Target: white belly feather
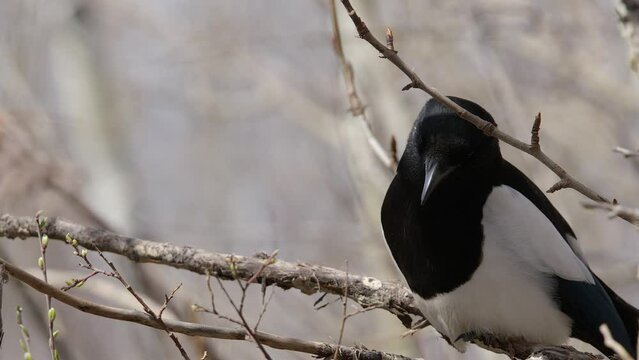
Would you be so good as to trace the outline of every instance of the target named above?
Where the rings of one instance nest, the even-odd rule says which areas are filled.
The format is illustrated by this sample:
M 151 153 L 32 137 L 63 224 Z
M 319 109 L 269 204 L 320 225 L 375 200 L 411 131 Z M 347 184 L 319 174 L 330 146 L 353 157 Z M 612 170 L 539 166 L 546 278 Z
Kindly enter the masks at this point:
M 420 308 L 434 327 L 453 341 L 463 334 L 471 331 L 486 332 L 503 336 L 521 336 L 532 342 L 556 344 L 565 342 L 571 334 L 571 319 L 560 311 L 557 303 L 553 301 L 552 274 L 571 280 L 593 282 L 592 276 L 585 264 L 561 236 L 549 220 L 524 196 L 506 185 L 495 188 L 489 196 L 484 208 L 482 223 L 484 230 L 483 259 L 481 263 L 469 281 L 449 293 L 439 295 L 428 300 L 419 298 Z
M 491 333 L 504 336 L 521 336 L 533 342 L 552 344 L 562 343 L 569 337 L 571 320 L 559 310 L 557 305 L 551 300 L 551 283 L 549 278 L 531 271 L 509 259 L 510 254 L 491 241 L 486 241 L 484 247 L 484 259 L 470 280 L 450 293 L 442 294 L 428 300 L 419 299 L 418 304 L 425 316 L 438 331 L 454 341 L 461 335 L 471 331 Z M 463 344 L 455 344 L 461 348 Z

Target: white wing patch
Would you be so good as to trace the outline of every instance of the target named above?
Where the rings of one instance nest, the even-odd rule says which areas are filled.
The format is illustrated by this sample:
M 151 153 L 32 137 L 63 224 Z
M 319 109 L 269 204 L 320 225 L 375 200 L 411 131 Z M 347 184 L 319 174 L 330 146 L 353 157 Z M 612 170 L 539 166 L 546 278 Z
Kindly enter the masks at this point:
M 570 243 L 565 240 L 546 216 L 531 202 L 522 194 L 510 187 L 503 185 L 494 188 L 488 197 L 484 206 L 482 223 L 484 228 L 485 241 L 493 241 L 505 250 L 523 266 L 528 267 L 530 270 L 558 276 L 567 280 L 582 281 L 594 284 L 594 277 L 586 265 L 578 245 L 573 237 L 569 239 Z
M 470 331 L 487 332 L 503 336 L 522 336 L 533 343 L 560 344 L 567 340 L 571 332 L 571 319 L 561 312 L 553 294 L 555 287 L 550 276 L 555 275 L 570 280 L 594 282 L 593 277 L 585 264 L 575 252 L 578 248 L 574 251 L 544 214 L 522 194 L 507 186 L 501 186 L 493 189 L 484 206 L 482 223 L 484 230 L 484 239 L 481 264 L 475 271 L 470 280 L 452 291 L 427 300 L 417 297 L 419 306 L 426 317 L 437 330 L 454 341 L 459 336 Z M 460 340 L 454 344 L 462 351 L 464 344 Z

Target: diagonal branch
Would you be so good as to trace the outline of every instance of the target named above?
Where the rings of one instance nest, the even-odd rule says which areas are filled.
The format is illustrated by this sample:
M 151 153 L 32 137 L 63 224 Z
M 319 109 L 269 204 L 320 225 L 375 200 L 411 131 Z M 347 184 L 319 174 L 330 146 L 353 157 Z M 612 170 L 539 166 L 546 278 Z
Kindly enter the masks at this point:
M 359 37 L 365 40 L 381 53 L 383 57 L 392 63 L 410 79 L 410 83 L 402 89 L 419 88 L 455 112 L 458 116 L 471 123 L 487 135 L 492 136 L 534 157 L 542 163 L 559 177 L 559 181 L 547 191 L 552 192 L 564 188 L 571 188 L 592 200 L 598 202 L 611 203 L 608 199 L 599 194 L 576 179 L 558 164 L 544 153 L 539 146 L 536 146 L 533 139 L 533 144 L 527 144 L 500 130 L 494 125 L 467 111 L 432 87 L 428 85 L 402 60 L 394 49 L 390 49 L 377 39 L 373 35 L 354 9 L 349 0 L 341 0 L 357 30 Z M 537 135 L 539 130 L 537 126 Z
M 264 259 L 233 255 L 233 267 L 229 266 L 231 255 L 208 252 L 204 250 L 139 239 L 120 235 L 107 231 L 66 221 L 59 218 L 49 217 L 44 228 L 50 239 L 65 241 L 67 234 L 77 241 L 79 245 L 88 249 L 119 254 L 136 262 L 157 263 L 205 275 L 209 273 L 213 276 L 226 280 L 251 279 L 263 269 L 254 281 L 268 285 L 274 285 L 284 289 L 295 288 L 308 295 L 320 292 L 343 295 L 347 278 L 345 272 L 327 267 L 302 263 L 294 263 L 278 260 L 264 268 Z M 370 277 L 349 274 L 348 279 L 349 297 L 363 307 L 377 306 L 387 310 L 399 317 L 406 327 L 411 327 L 411 316 L 423 317 L 415 302 L 410 290 L 394 282 L 383 281 Z M 24 238 L 37 236 L 37 230 L 33 217 L 17 217 L 3 214 L 0 218 L 0 235 L 9 238 Z

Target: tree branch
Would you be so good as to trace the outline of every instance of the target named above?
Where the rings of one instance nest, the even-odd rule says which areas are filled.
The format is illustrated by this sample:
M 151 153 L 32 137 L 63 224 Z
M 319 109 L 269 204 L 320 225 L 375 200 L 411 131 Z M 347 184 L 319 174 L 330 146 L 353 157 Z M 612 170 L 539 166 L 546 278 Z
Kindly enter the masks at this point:
M 419 88 L 452 110 L 460 117 L 474 125 L 488 136 L 492 136 L 534 157 L 542 163 L 559 177 L 559 181 L 547 191 L 552 192 L 564 188 L 571 188 L 592 200 L 599 202 L 610 203 L 610 201 L 576 179 L 542 151 L 540 147 L 535 145 L 535 139 L 531 145 L 521 141 L 501 131 L 494 125 L 469 112 L 433 88 L 424 83 L 420 77 L 400 58 L 394 48 L 390 49 L 374 37 L 366 25 L 355 11 L 349 0 L 342 0 L 342 3 L 355 26 L 359 36 L 366 41 L 381 53 L 383 57 L 392 63 L 410 79 L 410 83 L 402 89 Z M 538 136 L 539 127 L 535 129 Z
M 635 208 L 631 208 L 619 205 L 614 202 L 612 204 L 592 202 L 583 203 L 584 208 L 589 209 L 598 209 L 607 211 L 609 218 L 613 218 L 618 217 L 623 219 L 635 225 L 635 226 L 639 226 L 639 209 Z
M 160 320 L 149 314 L 141 311 L 111 307 L 91 302 L 75 297 L 52 286 L 0 258 L 0 264 L 4 266 L 7 273 L 12 277 L 26 284 L 36 290 L 72 307 L 84 312 L 107 318 L 135 323 L 161 330 L 167 328 L 171 331 L 191 336 L 197 336 L 230 340 L 248 340 L 249 336 L 245 329 L 235 329 L 211 326 L 169 319 Z M 259 331 L 254 334 L 262 344 L 273 348 L 313 354 L 319 357 L 330 357 L 336 352 L 340 355 L 336 359 L 347 360 L 356 358 L 363 360 L 383 359 L 394 360 L 411 360 L 411 358 L 393 354 L 371 350 L 342 346 L 338 348 L 332 345 L 324 343 L 283 337 Z
M 625 158 L 635 158 L 639 157 L 639 150 L 632 150 L 622 147 L 618 146 L 613 149 L 614 152 L 619 153 Z
M 50 239 L 65 241 L 67 234 L 78 241 L 79 245 L 91 250 L 99 250 L 125 256 L 134 262 L 157 263 L 206 275 L 208 271 L 213 276 L 226 280 L 249 280 L 259 273 L 254 282 L 277 286 L 283 289 L 295 288 L 308 295 L 321 292 L 343 296 L 347 277 L 345 272 L 332 268 L 302 263 L 291 263 L 277 259 L 260 273 L 264 260 L 258 257 L 232 256 L 234 266 L 230 266 L 231 255 L 208 252 L 204 250 L 122 236 L 111 232 L 77 224 L 50 216 L 44 228 Z M 376 306 L 387 310 L 399 317 L 405 326 L 410 327 L 412 323 L 411 316 L 423 317 L 408 289 L 394 282 L 382 281 L 375 278 L 348 274 L 348 297 L 364 307 Z M 38 236 L 34 217 L 18 217 L 6 214 L 0 217 L 0 235 L 9 238 L 23 238 Z
M 365 135 L 369 145 L 380 162 L 394 174 L 398 163 L 396 153 L 392 153 L 387 152 L 372 132 L 372 125 L 366 114 L 365 107 L 358 94 L 354 78 L 354 71 L 352 65 L 346 58 L 343 49 L 336 11 L 335 0 L 330 0 L 334 51 L 339 61 L 345 84 L 350 107 L 349 110 L 354 117 L 358 117 L 363 121 Z M 392 49 L 392 33 L 389 28 L 388 45 Z
M 348 297 L 365 308 L 383 308 L 400 317 L 408 327 L 411 323 L 411 316 L 422 316 L 409 289 L 392 282 L 386 282 L 370 277 L 361 276 L 322 266 L 277 260 L 265 268 L 263 259 L 269 256 L 255 257 L 232 256 L 223 254 L 210 253 L 202 250 L 132 238 L 50 217 L 43 228 L 51 239 L 64 241 L 68 234 L 85 248 L 95 250 L 96 246 L 102 251 L 123 255 L 134 261 L 155 263 L 192 271 L 199 274 L 210 274 L 220 279 L 231 280 L 243 279 L 280 287 L 284 289 L 296 288 L 306 294 L 322 292 L 344 296 L 347 287 Z M 37 290 L 79 310 L 96 315 L 119 320 L 133 322 L 158 329 L 163 329 L 162 324 L 148 314 L 140 311 L 115 308 L 92 303 L 74 297 L 43 282 L 0 258 L 8 274 Z M 592 360 L 598 357 L 564 346 L 547 346 L 531 344 L 521 341 L 485 337 L 476 342 L 482 347 L 522 359 L 532 357 L 550 360 Z M 255 335 L 263 345 L 274 348 L 308 353 L 323 357 L 332 357 L 337 347 L 331 344 L 288 338 L 257 331 Z M 189 335 L 234 340 L 248 340 L 249 336 L 245 329 L 230 329 L 166 319 L 164 322 L 170 331 Z M 17 217 L 3 214 L 0 218 L 0 237 L 15 238 L 35 237 L 37 233 L 34 217 Z M 340 346 L 338 359 L 411 359 L 406 357 L 366 349 Z

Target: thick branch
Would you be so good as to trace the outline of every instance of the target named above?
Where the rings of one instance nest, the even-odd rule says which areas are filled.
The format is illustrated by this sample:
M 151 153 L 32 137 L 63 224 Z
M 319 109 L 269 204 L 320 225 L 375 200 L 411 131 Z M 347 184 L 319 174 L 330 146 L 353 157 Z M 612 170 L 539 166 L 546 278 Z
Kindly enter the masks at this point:
M 285 289 L 296 288 L 309 295 L 318 291 L 344 295 L 344 289 L 348 288 L 348 297 L 363 306 L 384 308 L 401 318 L 409 318 L 404 323 L 410 323 L 410 315 L 421 315 L 409 290 L 393 282 L 383 282 L 374 278 L 349 274 L 339 270 L 310 264 L 295 264 L 279 260 L 264 268 L 264 258 L 235 256 L 220 254 L 206 252 L 202 250 L 122 236 L 106 231 L 71 223 L 57 218 L 49 218 L 43 228 L 51 239 L 64 241 L 68 234 L 84 247 L 123 255 L 136 262 L 150 262 L 188 270 L 201 274 L 209 271 L 211 275 L 228 280 L 236 279 L 233 275 L 246 280 L 255 278 L 254 282 L 278 286 Z M 133 322 L 162 330 L 162 325 L 155 319 L 144 312 L 103 306 L 76 298 L 49 285 L 1 259 L 0 264 L 5 264 L 5 269 L 10 275 L 37 290 L 82 311 L 118 320 Z M 592 355 L 579 352 L 569 347 L 561 346 L 541 346 L 518 341 L 482 337 L 480 346 L 518 358 L 536 357 L 551 360 L 576 359 L 595 359 Z M 332 356 L 336 347 L 329 344 L 281 337 L 261 332 L 255 332 L 261 343 L 269 347 L 309 353 L 324 357 Z M 231 329 L 165 319 L 165 323 L 171 331 L 188 335 L 234 340 L 248 340 L 248 335 L 244 329 Z M 15 238 L 34 237 L 37 233 L 34 218 L 3 215 L 0 219 L 0 237 Z M 339 359 L 410 359 L 402 356 L 369 350 L 341 346 Z
M 501 131 L 494 125 L 469 112 L 433 88 L 424 83 L 420 77 L 400 58 L 394 49 L 390 49 L 374 37 L 368 28 L 356 12 L 348 0 L 341 0 L 355 26 L 360 37 L 365 40 L 381 53 L 383 58 L 387 59 L 399 69 L 410 79 L 410 83 L 401 90 L 416 88 L 424 91 L 455 112 L 458 116 L 471 123 L 487 135 L 492 136 L 534 157 L 556 174 L 560 179 L 561 186 L 554 186 L 550 189 L 556 190 L 562 188 L 571 188 L 595 201 L 609 203 L 608 200 L 583 184 L 566 172 L 561 166 L 551 159 L 537 146 L 532 146 Z
M 135 310 L 116 308 L 94 303 L 75 297 L 48 284 L 0 258 L 0 264 L 4 266 L 7 273 L 14 278 L 26 284 L 34 289 L 81 311 L 102 317 L 135 323 L 161 330 L 167 328 L 171 331 L 187 335 L 232 340 L 250 340 L 245 329 L 232 329 L 192 323 L 169 319 L 159 319 L 147 313 Z M 262 344 L 273 348 L 313 354 L 320 358 L 331 356 L 335 353 L 336 347 L 325 343 L 283 337 L 259 331 L 254 333 Z M 338 351 L 337 359 L 365 359 L 411 360 L 407 357 L 371 350 L 340 346 Z
M 65 240 L 67 234 L 78 241 L 79 245 L 92 250 L 98 248 L 102 251 L 122 255 L 136 262 L 156 263 L 187 270 L 203 275 L 208 272 L 212 275 L 225 280 L 233 280 L 236 276 L 245 280 L 251 279 L 261 269 L 264 260 L 257 257 L 233 256 L 234 270 L 230 263 L 231 255 L 214 253 L 199 249 L 145 240 L 118 235 L 108 231 L 72 223 L 58 218 L 49 218 L 44 228 L 50 239 Z M 333 268 L 301 263 L 294 263 L 278 260 L 262 271 L 254 281 L 258 283 L 264 282 L 268 285 L 274 285 L 284 289 L 295 288 L 308 295 L 318 292 L 324 292 L 343 296 L 347 277 L 345 272 Z M 408 289 L 394 282 L 382 281 L 375 278 L 348 274 L 348 297 L 365 307 L 375 306 L 385 309 L 398 316 L 407 327 L 411 325 L 411 315 L 423 317 Z M 0 235 L 9 238 L 22 238 L 38 236 L 34 217 L 17 217 L 3 214 L 0 218 Z

